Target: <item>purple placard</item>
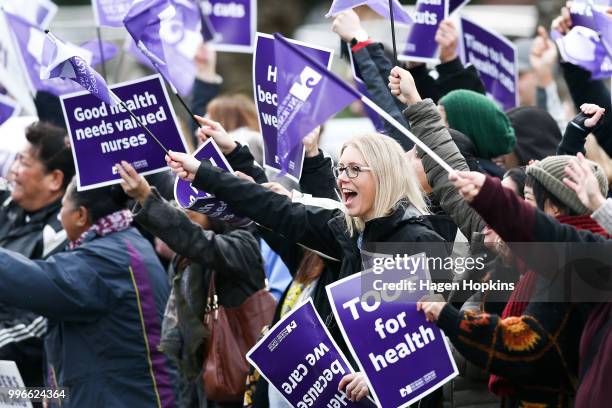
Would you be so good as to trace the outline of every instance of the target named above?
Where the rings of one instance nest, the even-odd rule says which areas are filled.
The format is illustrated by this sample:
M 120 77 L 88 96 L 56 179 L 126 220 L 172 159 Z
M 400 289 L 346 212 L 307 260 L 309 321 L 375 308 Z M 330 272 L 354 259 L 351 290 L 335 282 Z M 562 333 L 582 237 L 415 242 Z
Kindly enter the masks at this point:
M 11 98 L 5 95 L 0 94 L 0 125 L 4 123 L 9 118 L 18 114 L 20 109 L 18 103 Z
M 257 20 L 257 0 L 215 0 L 205 1 L 199 0 L 201 9 L 204 16 L 208 18 L 214 33 L 214 38 L 210 43 L 216 51 L 231 52 L 252 53 L 255 39 Z
M 371 400 L 365 399 L 357 403 L 349 401 L 343 391 L 338 391 L 338 385 L 343 376 L 353 372 L 346 359 L 331 336 L 313 306 L 312 300 L 308 299 L 293 309 L 271 328 L 265 336 L 247 353 L 247 359 L 261 374 L 293 407 L 299 408 L 348 407 L 375 407 Z
M 433 1 L 427 0 L 417 0 L 416 9 L 412 14 L 413 24 L 407 39 L 404 50 L 401 55 L 398 55 L 398 59 L 404 61 L 413 61 L 438 63 L 437 55 L 438 51 L 438 45 L 435 40 L 435 36 L 441 22 L 448 17 L 449 11 L 449 7 L 448 0 L 437 0 Z
M 353 78 L 355 82 L 357 90 L 363 95 L 370 99 L 372 99 L 367 91 L 367 87 L 363 80 L 362 76 L 358 67 L 354 60 L 354 58 L 349 45 L 347 43 L 348 50 L 349 60 L 352 70 Z M 376 130 L 380 132 L 385 132 L 384 123 L 381 117 L 374 111 L 368 106 L 362 103 L 364 111 L 373 124 Z
M 518 70 L 517 53 L 515 45 L 503 36 L 488 30 L 463 17 L 461 17 L 463 54 L 465 63 L 471 63 L 477 70 L 485 86 L 488 95 L 501 105 L 504 111 L 518 106 Z
M 99 27 L 103 26 L 110 27 L 123 27 L 123 19 L 130 7 L 133 0 L 92 0 L 92 4 L 95 24 Z
M 264 142 L 264 166 L 278 173 L 281 169 L 277 151 L 277 87 L 276 83 L 277 77 L 277 69 L 275 61 L 274 38 L 270 35 L 257 32 L 255 51 L 253 59 L 253 80 L 254 98 L 257 106 L 259 123 Z M 290 41 L 329 69 L 332 63 L 333 51 L 329 49 L 317 47 L 296 41 Z M 290 152 L 290 170 L 286 175 L 298 183 L 301 176 L 304 154 L 304 146 L 298 146 Z
M 244 225 L 250 223 L 249 219 L 237 216 L 228 206 L 224 201 L 218 199 L 213 195 L 197 189 L 192 184 L 177 177 L 175 181 L 174 194 L 176 200 L 180 207 L 205 214 L 212 218 L 215 218 L 236 225 Z M 209 139 L 194 152 L 194 157 L 201 161 L 208 160 L 215 166 L 233 174 L 233 170 L 213 139 Z
M 407 407 L 445 384 L 457 375 L 458 371 L 443 332 L 433 324 L 427 322 L 423 313 L 416 310 L 416 302 L 430 290 L 421 287 L 421 282 L 429 281 L 426 256 L 422 255 L 401 258 L 401 268 L 370 260 L 375 267 L 370 270 L 349 276 L 326 287 L 331 306 L 342 333 L 362 372 L 366 374 L 370 389 L 378 405 L 384 408 L 400 408 Z M 394 264 L 397 258 L 384 256 L 375 258 Z M 382 284 L 397 283 L 400 287 L 383 288 Z
M 140 174 L 146 175 L 168 170 L 165 160 L 165 153 L 158 144 L 147 135 L 121 106 L 110 107 L 88 92 L 79 92 L 61 97 L 62 106 L 70 138 L 76 170 L 79 191 L 120 183 L 122 180 L 116 171 L 115 165 L 123 160 L 131 163 Z M 146 125 L 168 150 L 187 152 L 186 144 L 160 76 L 154 75 L 114 85 L 111 89 Z

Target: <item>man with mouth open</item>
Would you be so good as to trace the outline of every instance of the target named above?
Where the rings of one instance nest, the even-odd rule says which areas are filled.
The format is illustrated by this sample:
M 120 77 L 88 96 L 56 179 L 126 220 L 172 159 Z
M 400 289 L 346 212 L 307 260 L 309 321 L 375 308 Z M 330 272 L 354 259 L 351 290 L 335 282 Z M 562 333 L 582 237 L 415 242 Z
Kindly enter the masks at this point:
M 15 251 L 31 259 L 43 259 L 64 248 L 66 241 L 66 234 L 61 225 L 59 218 L 62 196 L 75 171 L 70 147 L 66 145 L 66 132 L 60 128 L 45 122 L 37 122 L 26 129 L 27 145 L 18 155 L 11 167 L 9 178 L 11 189 L 0 193 L 0 247 Z M 12 360 L 16 362 L 27 387 L 42 386 L 44 376 L 42 360 L 42 338 L 46 331 L 46 318 L 7 305 L 0 302 L 0 360 Z

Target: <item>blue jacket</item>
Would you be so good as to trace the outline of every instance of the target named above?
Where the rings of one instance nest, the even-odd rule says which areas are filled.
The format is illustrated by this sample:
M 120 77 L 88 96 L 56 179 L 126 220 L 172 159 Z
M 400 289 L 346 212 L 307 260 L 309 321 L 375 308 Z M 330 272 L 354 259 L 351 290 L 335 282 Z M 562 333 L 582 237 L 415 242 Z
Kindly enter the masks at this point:
M 74 250 L 57 254 L 45 261 L 32 261 L 17 253 L 0 248 L 0 300 L 47 317 L 49 321 L 49 330 L 45 342 L 48 365 L 48 385 L 68 388 L 70 399 L 62 402 L 61 407 L 174 407 L 175 371 L 158 348 L 163 314 L 169 293 L 169 286 L 166 275 L 151 246 L 135 228 L 129 229 L 102 237 L 95 236 Z

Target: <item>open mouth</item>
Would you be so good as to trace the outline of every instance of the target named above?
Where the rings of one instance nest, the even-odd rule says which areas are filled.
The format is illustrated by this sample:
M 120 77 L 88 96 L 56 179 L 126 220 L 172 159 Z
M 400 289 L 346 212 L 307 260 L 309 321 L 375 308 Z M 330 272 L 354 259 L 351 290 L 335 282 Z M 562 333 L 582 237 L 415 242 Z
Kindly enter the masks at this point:
M 342 190 L 343 200 L 346 207 L 348 207 L 355 201 L 357 196 L 358 196 L 358 193 L 353 190 L 347 188 L 343 188 Z

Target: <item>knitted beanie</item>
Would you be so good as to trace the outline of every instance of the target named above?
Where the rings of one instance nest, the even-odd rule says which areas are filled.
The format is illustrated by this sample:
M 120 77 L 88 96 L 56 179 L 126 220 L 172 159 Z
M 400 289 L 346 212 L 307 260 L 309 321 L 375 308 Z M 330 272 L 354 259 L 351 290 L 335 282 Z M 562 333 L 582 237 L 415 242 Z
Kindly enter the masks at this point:
M 580 201 L 574 191 L 565 185 L 562 180 L 567 177 L 565 170 L 574 156 L 561 155 L 563 156 L 551 156 L 527 168 L 527 174 L 533 177 L 539 182 L 553 195 L 577 214 L 582 215 L 588 215 L 590 212 Z M 588 161 L 595 176 L 598 182 L 600 190 L 603 196 L 607 196 L 608 190 L 608 181 L 601 167 L 596 162 Z
M 482 94 L 467 90 L 457 90 L 451 92 L 438 101 L 444 108 L 448 123 L 450 128 L 460 131 L 472 140 L 480 158 L 491 159 L 511 152 L 516 142 L 515 133 L 506 114 L 499 108 L 497 104 Z

